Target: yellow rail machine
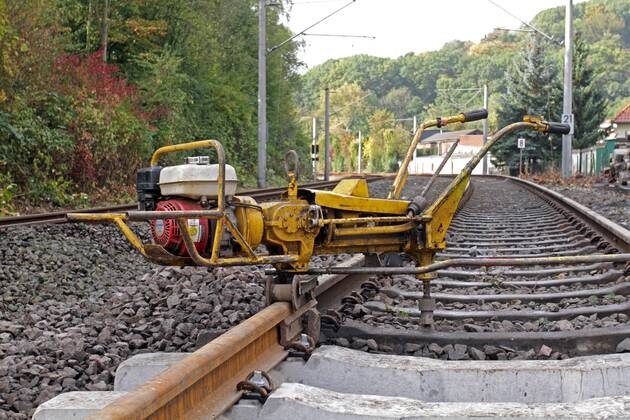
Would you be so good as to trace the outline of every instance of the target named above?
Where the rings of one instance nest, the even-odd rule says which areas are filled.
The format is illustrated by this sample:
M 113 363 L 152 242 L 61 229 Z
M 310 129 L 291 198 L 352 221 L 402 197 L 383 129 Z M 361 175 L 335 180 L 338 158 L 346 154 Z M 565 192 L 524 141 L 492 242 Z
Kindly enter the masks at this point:
M 236 194 L 236 174 L 233 167 L 226 165 L 222 146 L 217 140 L 205 140 L 163 147 L 154 152 L 149 167 L 138 170 L 137 181 L 139 207 L 137 211 L 103 214 L 69 214 L 70 221 L 114 222 L 130 242 L 143 256 L 156 263 L 166 265 L 226 266 L 231 265 L 272 264 L 278 273 L 268 288 L 268 299 L 291 301 L 296 310 L 310 306 L 309 292 L 313 286 L 294 275 L 307 272 L 312 255 L 352 253 L 406 253 L 421 267 L 432 263 L 436 252 L 445 247 L 446 232 L 468 184 L 471 172 L 491 147 L 504 135 L 520 129 L 533 129 L 541 132 L 566 133 L 569 126 L 544 121 L 540 118 L 526 117 L 523 122 L 512 124 L 498 131 L 471 160 L 435 202 L 427 206 L 423 197 L 410 200 L 399 199 L 408 175 L 407 169 L 424 128 L 478 120 L 488 117 L 484 109 L 425 121 L 415 134 L 393 184 L 388 199 L 369 198 L 367 184 L 364 179 L 348 179 L 340 181 L 333 191 L 299 188 L 297 181 L 297 154 L 289 151 L 286 160 L 289 183 L 286 192 L 279 201 L 257 203 L 253 198 Z M 159 167 L 160 157 L 168 153 L 191 150 L 200 148 L 214 148 L 218 162 L 211 165 L 207 156 L 188 157 L 183 165 Z M 421 306 L 424 324 L 431 324 L 433 303 L 429 293 L 430 273 L 418 274 L 425 287 L 425 297 Z M 146 221 L 150 224 L 153 242 L 144 244 L 128 225 L 129 221 Z

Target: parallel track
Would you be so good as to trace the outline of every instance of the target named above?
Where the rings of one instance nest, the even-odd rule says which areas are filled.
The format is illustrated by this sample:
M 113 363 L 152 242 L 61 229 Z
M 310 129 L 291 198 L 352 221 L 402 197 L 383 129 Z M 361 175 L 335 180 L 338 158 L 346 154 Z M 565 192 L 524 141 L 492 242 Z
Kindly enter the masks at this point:
M 630 278 L 627 264 L 593 263 L 561 266 L 473 268 L 455 268 L 438 271 L 432 285 L 432 296 L 437 299 L 434 330 L 422 330 L 417 323 L 420 312 L 417 305 L 422 295 L 421 285 L 411 276 L 373 279 L 383 287 L 376 296 L 362 303 L 371 312 L 366 322 L 362 316 L 352 316 L 352 307 L 341 308 L 347 315 L 340 328 L 333 335 L 349 338 L 355 337 L 370 338 L 399 350 L 407 343 L 426 344 L 463 344 L 471 346 L 500 345 L 519 350 L 528 350 L 546 344 L 561 352 L 573 355 L 614 352 L 616 344 L 630 333 Z M 469 200 L 457 214 L 448 232 L 448 248 L 436 256 L 437 261 L 456 258 L 516 258 L 627 253 L 630 248 L 630 232 L 582 206 L 553 192 L 523 181 L 502 177 L 473 180 L 474 191 Z
M 13 216 L 0 218 L 0 227 L 33 225 L 38 224 L 50 224 L 63 223 L 67 222 L 67 214 L 75 212 L 88 213 L 122 212 L 137 209 L 137 203 L 131 204 L 124 204 L 66 211 L 42 213 L 17 216 Z M 286 191 L 286 187 L 273 187 L 271 188 L 239 191 L 238 195 L 247 195 L 262 201 L 272 199 L 277 197 L 282 193 Z M 340 180 L 323 181 L 300 185 L 301 187 L 308 188 L 319 188 L 326 189 L 334 187 Z M 368 182 L 384 178 L 381 176 L 366 176 Z

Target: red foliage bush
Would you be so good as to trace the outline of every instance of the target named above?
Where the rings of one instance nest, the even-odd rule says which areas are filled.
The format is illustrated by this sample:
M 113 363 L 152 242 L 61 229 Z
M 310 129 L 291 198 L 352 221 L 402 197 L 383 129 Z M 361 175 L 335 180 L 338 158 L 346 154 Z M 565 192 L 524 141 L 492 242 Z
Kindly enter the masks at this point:
M 74 144 L 70 176 L 80 190 L 87 191 L 113 183 L 129 183 L 129 166 L 135 166 L 141 161 L 145 153 L 150 116 L 141 110 L 139 89 L 129 83 L 121 74 L 117 66 L 102 61 L 102 50 L 86 55 L 63 55 L 55 61 L 52 88 L 61 94 L 73 98 L 72 105 L 74 109 L 73 118 L 70 128 L 74 138 Z
M 79 185 L 81 190 L 85 191 L 94 186 L 97 173 L 95 161 L 91 152 L 85 143 L 80 143 L 75 145 L 71 174 L 72 179 Z
M 135 86 L 128 84 L 127 80 L 118 76 L 119 68 L 114 64 L 110 64 L 102 61 L 102 51 L 98 50 L 91 54 L 85 55 L 64 55 L 58 58 L 54 65 L 55 73 L 53 77 L 54 87 L 61 93 L 80 100 L 92 99 L 101 104 L 111 106 L 116 106 L 127 100 L 134 102 L 137 90 Z

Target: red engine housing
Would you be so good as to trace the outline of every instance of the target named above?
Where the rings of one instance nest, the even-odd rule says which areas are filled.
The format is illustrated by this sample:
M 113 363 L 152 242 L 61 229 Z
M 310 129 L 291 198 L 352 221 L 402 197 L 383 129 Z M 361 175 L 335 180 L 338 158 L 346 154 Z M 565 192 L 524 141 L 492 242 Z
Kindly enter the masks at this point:
M 175 255 L 187 257 L 189 256 L 178 225 L 175 219 L 165 219 L 161 220 L 151 220 L 150 224 L 153 237 L 156 243 L 160 245 L 169 252 Z M 210 224 L 208 219 L 188 219 L 189 231 L 194 242 L 197 250 L 202 256 L 207 256 L 207 250 L 211 235 Z M 204 210 L 199 203 L 191 200 L 181 199 L 172 199 L 158 202 L 156 207 L 156 211 L 174 211 L 197 210 Z

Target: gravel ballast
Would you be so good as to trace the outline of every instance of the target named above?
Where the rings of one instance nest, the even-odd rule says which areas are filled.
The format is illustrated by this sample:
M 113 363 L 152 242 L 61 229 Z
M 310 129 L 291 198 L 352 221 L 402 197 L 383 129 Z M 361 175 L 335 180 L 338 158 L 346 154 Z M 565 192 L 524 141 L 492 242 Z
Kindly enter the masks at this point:
M 150 264 L 131 248 L 115 227 L 107 225 L 65 224 L 0 229 L 0 418 L 29 418 L 37 405 L 62 392 L 81 390 L 110 390 L 113 385 L 113 375 L 118 364 L 133 354 L 158 351 L 192 351 L 260 310 L 264 304 L 264 281 L 262 267 L 238 267 L 221 269 L 160 267 Z M 407 348 L 395 350 L 408 354 L 456 360 L 476 359 L 547 358 L 562 358 L 567 356 L 546 348 L 518 352 L 508 348 L 482 348 L 447 346 L 417 346 L 410 343 Z M 463 329 L 485 331 L 500 329 L 511 331 L 578 329 L 627 323 L 627 319 L 614 314 L 609 317 L 585 317 L 569 320 L 570 327 L 562 320 L 543 323 L 514 321 L 510 324 L 492 320 L 483 323 L 440 321 L 445 332 Z M 570 192 L 559 191 L 628 227 L 628 196 L 609 198 L 607 189 L 601 198 L 590 190 L 580 194 L 573 188 Z M 412 317 L 388 313 L 382 314 L 359 307 L 356 317 L 371 325 L 391 325 L 397 328 L 417 328 L 417 321 Z M 396 349 L 383 348 L 373 340 L 342 340 L 339 344 L 368 351 L 392 352 Z M 405 276 L 395 276 L 382 283 L 383 287 L 396 287 L 406 290 L 418 290 Z M 412 177 L 402 196 L 413 199 L 429 177 Z M 372 182 L 369 188 L 373 196 L 386 196 L 392 180 Z M 429 201 L 434 200 L 453 178 L 439 177 L 429 194 Z M 142 225 L 136 229 L 145 237 L 149 231 Z M 561 302 L 556 305 L 585 304 L 589 302 Z M 497 283 L 487 290 L 497 291 L 501 285 Z M 594 197 L 590 203 L 579 196 Z
M 255 267 L 240 267 L 215 269 L 195 268 L 157 267 L 147 262 L 129 245 L 115 227 L 103 225 L 65 224 L 59 225 L 12 228 L 0 231 L 1 239 L 0 251 L 2 287 L 0 304 L 0 418 L 28 418 L 37 405 L 62 392 L 81 390 L 107 390 L 113 387 L 113 375 L 118 364 L 135 353 L 154 351 L 191 351 L 260 310 L 264 305 L 263 269 Z
M 552 184 L 545 186 L 562 194 L 586 206 L 627 229 L 630 229 L 630 193 L 620 191 L 607 185 L 601 185 L 597 184 L 589 187 L 565 186 Z

